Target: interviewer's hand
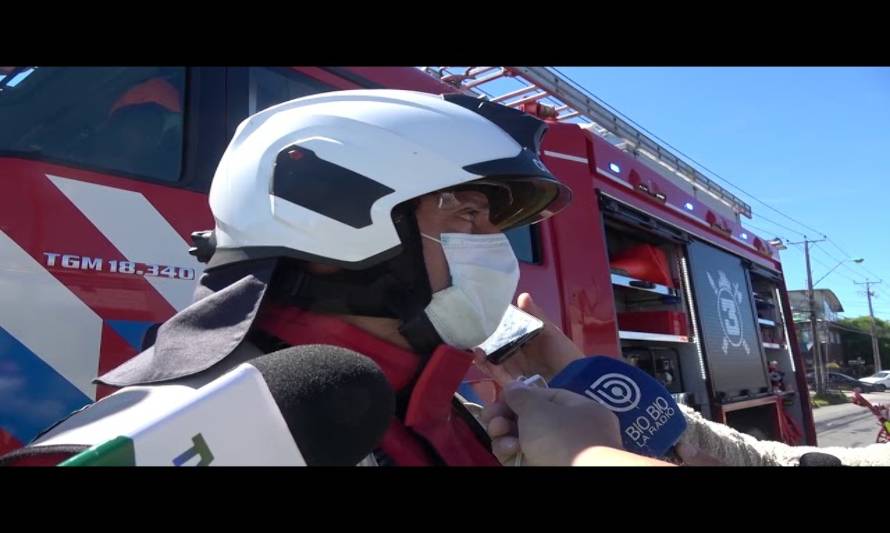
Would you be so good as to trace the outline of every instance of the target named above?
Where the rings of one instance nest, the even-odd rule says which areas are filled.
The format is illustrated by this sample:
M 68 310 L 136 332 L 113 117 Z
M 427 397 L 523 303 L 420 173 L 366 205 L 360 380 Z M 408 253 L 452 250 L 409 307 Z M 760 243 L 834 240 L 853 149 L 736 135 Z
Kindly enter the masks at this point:
M 590 447 L 601 446 L 622 450 L 619 421 L 611 411 L 586 397 L 567 390 L 529 387 L 516 381 L 507 385 L 500 400 L 486 407 L 480 416 L 492 440 L 492 451 L 502 463 L 509 464 L 521 450 L 526 464 L 538 466 L 569 466 L 581 452 Z

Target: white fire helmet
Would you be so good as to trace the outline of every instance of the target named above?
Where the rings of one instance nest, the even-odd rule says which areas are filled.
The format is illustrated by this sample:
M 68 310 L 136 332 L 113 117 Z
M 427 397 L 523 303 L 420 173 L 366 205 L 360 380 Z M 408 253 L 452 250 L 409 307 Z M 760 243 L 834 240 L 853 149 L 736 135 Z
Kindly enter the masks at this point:
M 398 255 L 402 243 L 392 218 L 395 206 L 428 193 L 469 184 L 488 189 L 493 223 L 503 230 L 543 220 L 568 205 L 572 193 L 549 172 L 538 157 L 539 142 L 547 126 L 542 121 L 514 109 L 463 95 L 438 95 L 402 90 L 353 90 L 322 93 L 279 104 L 251 116 L 240 124 L 219 164 L 212 183 L 209 200 L 216 226 L 211 238 L 196 239 L 198 257 L 213 255 L 209 267 L 240 261 L 269 257 L 292 257 L 360 271 Z

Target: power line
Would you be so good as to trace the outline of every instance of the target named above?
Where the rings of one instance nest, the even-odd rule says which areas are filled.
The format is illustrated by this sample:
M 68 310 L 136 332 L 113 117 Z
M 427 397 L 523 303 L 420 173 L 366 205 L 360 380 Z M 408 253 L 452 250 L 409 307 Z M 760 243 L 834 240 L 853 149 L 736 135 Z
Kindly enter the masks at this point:
M 811 256 L 811 260 L 816 263 L 824 267 L 829 270 L 833 267 L 831 267 L 812 255 Z M 798 251 L 803 255 L 806 253 L 801 249 L 801 244 L 797 243 L 789 243 Z M 832 272 L 845 278 L 854 283 L 856 282 L 856 280 L 841 272 Z
M 867 307 L 867 303 L 863 302 L 860 303 L 858 300 L 852 305 Z M 881 306 L 880 309 L 889 310 L 890 310 L 890 308 L 886 308 L 883 306 Z M 873 296 L 874 298 L 874 294 L 873 292 Z M 876 309 L 879 307 L 875 307 Z
M 769 234 L 775 233 L 770 230 L 758 227 L 752 224 L 746 223 L 745 226 L 752 229 Z M 812 261 L 822 266 L 829 271 L 833 268 L 828 265 L 814 256 L 810 256 Z M 856 282 L 856 279 L 850 277 L 842 272 L 835 272 L 830 273 L 838 275 L 854 283 Z M 806 255 L 802 249 L 802 245 L 798 243 L 790 243 L 788 244 L 793 244 L 795 249 L 803 255 Z M 779 235 L 779 238 L 787 242 L 787 240 Z M 859 272 L 852 272 L 859 277 Z M 831 254 L 826 254 L 831 257 Z
M 838 259 L 830 253 L 825 248 L 818 245 L 815 245 L 825 254 L 830 257 L 834 260 L 839 262 L 843 262 L 845 267 L 856 275 L 867 279 L 869 277 L 867 275 L 860 272 L 854 270 L 850 265 L 850 260 L 851 256 L 845 254 L 846 259 L 842 261 Z M 878 276 L 867 269 L 861 263 L 857 263 L 853 262 L 853 264 L 861 268 L 867 273 L 874 277 L 880 279 L 880 276 Z M 827 242 L 831 242 L 834 244 L 829 238 Z M 840 248 L 836 244 L 835 245 L 836 248 Z
M 757 197 L 731 182 L 714 171 L 710 169 L 642 126 L 637 123 L 610 105 L 601 98 L 597 96 L 570 77 L 555 67 L 550 67 L 555 71 L 567 79 L 578 88 L 621 117 L 678 153 L 710 174 L 769 209 L 790 220 L 798 225 L 826 238 L 828 237 L 822 232 L 796 219 L 761 200 Z M 786 228 L 798 234 L 803 235 L 803 233 Z M 758 217 L 769 220 L 759 214 Z
M 757 226 L 746 222 L 744 225 L 746 227 L 763 233 L 764 235 L 768 235 L 772 234 L 783 240 L 786 240 L 775 232 L 771 230 L 767 229 L 761 228 Z
M 793 229 L 783 224 L 766 217 L 761 214 L 756 214 L 757 219 L 761 219 L 767 222 L 769 222 L 775 225 L 793 233 L 800 236 L 806 236 L 805 234 L 799 231 Z
M 820 246 L 820 243 L 815 243 L 814 249 L 815 248 L 821 251 L 826 255 L 832 259 L 833 261 L 837 262 L 839 266 L 842 266 L 856 276 L 863 277 L 861 278 L 868 279 L 863 274 L 852 269 L 849 265 L 849 259 L 844 259 L 842 260 L 837 258 L 831 254 L 824 248 Z
M 818 248 L 821 251 L 827 256 L 833 260 L 839 263 L 841 263 L 844 261 L 839 259 L 834 256 L 827 250 L 820 245 L 822 243 L 814 243 L 814 248 Z
M 825 263 L 813 255 L 811 255 L 811 260 L 824 267 L 830 271 L 837 266 L 833 267 Z M 844 273 L 835 271 L 834 273 L 843 277 L 855 283 L 857 281 Z M 814 248 L 818 248 L 818 243 L 814 243 Z M 860 274 L 856 272 L 853 272 L 854 275 L 859 276 Z M 834 257 L 827 253 L 831 258 L 836 261 Z
M 828 241 L 840 251 L 846 258 L 851 256 L 844 250 L 833 240 L 829 238 Z M 882 277 L 871 271 L 867 268 L 861 264 L 858 264 L 861 268 L 871 275 L 879 279 Z
M 767 203 L 714 171 L 644 127 L 614 107 L 556 67 L 549 67 L 554 71 L 565 78 L 578 89 L 633 125 L 676 152 L 700 168 L 759 204 L 789 220 L 799 226 L 822 236 L 836 248 L 846 257 L 851 257 L 840 245 L 823 232 L 799 220 Z M 756 214 L 757 218 L 773 224 L 795 234 L 807 237 L 804 233 L 769 218 L 761 214 Z M 860 264 L 859 266 L 867 273 L 877 278 L 882 278 Z M 857 276 L 862 275 L 844 263 L 844 267 Z M 760 231 L 769 231 L 750 225 L 749 226 Z M 827 251 L 823 249 L 823 252 L 832 257 Z M 851 277 L 843 276 L 849 279 L 855 282 Z

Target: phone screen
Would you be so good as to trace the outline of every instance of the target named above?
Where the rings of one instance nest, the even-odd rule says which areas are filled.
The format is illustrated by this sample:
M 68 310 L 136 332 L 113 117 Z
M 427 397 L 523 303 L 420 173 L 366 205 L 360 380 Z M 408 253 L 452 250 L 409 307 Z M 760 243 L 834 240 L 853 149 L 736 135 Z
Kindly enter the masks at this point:
M 544 325 L 542 321 L 510 304 L 496 331 L 479 346 L 486 354 L 486 359 L 493 364 L 501 364 L 514 354 L 523 345 L 532 339 L 542 330 Z

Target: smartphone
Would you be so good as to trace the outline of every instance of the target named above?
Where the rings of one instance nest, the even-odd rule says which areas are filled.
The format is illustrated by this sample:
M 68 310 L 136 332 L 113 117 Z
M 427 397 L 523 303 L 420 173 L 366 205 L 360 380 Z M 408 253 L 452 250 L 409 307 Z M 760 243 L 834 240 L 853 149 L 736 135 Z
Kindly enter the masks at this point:
M 486 360 L 493 364 L 499 365 L 515 354 L 518 349 L 542 331 L 544 324 L 540 319 L 517 308 L 511 304 L 506 311 L 496 331 L 479 346 L 486 354 Z

